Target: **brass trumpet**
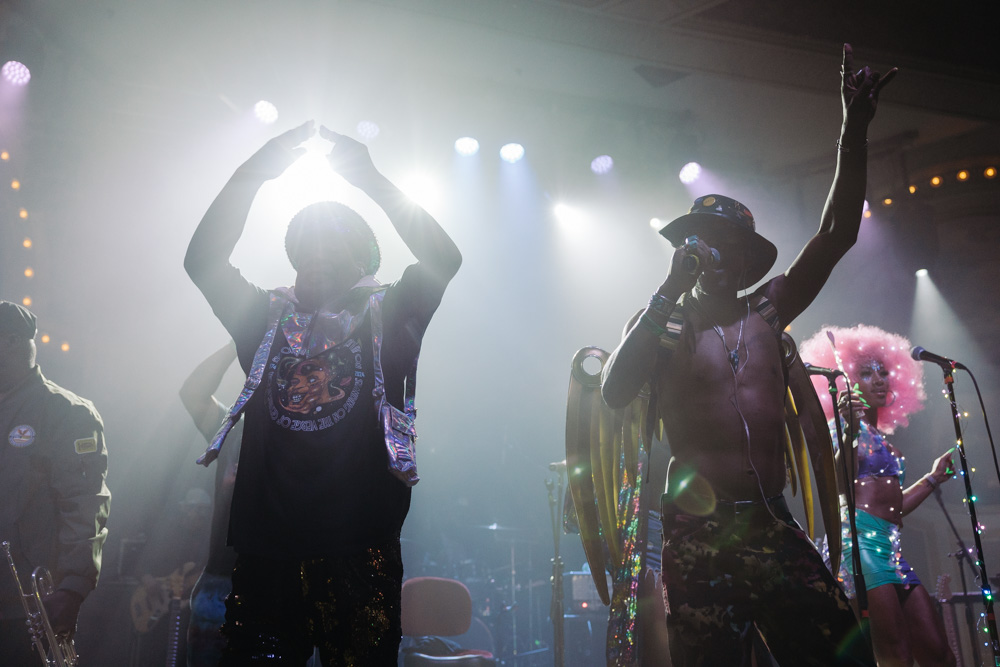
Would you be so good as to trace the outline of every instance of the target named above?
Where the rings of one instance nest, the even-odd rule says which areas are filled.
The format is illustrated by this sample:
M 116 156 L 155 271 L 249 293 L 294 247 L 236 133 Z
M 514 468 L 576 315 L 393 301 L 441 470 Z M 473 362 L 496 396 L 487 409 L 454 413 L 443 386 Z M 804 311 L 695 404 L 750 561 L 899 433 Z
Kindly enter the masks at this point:
M 32 574 L 32 594 L 25 594 L 12 557 L 9 541 L 3 541 L 1 546 L 4 551 L 17 586 L 26 615 L 26 626 L 44 667 L 77 667 L 78 659 L 73 642 L 68 634 L 58 634 L 54 631 L 42 601 L 44 596 L 52 595 L 54 589 L 52 579 L 48 570 L 42 566 L 36 567 Z

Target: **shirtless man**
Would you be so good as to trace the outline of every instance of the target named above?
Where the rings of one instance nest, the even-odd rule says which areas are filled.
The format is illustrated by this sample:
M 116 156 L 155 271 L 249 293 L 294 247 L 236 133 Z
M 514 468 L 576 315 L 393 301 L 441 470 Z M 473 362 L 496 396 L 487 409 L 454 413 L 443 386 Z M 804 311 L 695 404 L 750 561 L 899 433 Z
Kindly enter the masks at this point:
M 867 128 L 876 111 L 879 91 L 895 76 L 895 68 L 884 75 L 865 67 L 855 70 L 850 44 L 844 46 L 842 74 L 843 128 L 838 144 L 837 167 L 819 229 L 786 271 L 740 299 L 738 293 L 764 277 L 776 260 L 777 248 L 757 233 L 751 212 L 739 202 L 720 195 L 699 196 L 689 212 L 660 231 L 676 248 L 666 280 L 657 288 L 648 307 L 630 320 L 622 341 L 604 368 L 602 394 L 611 408 L 626 406 L 649 381 L 673 453 L 663 503 L 663 583 L 673 667 L 741 664 L 753 634 L 759 632 L 781 665 L 874 664 L 869 646 L 858 640 L 858 627 L 845 595 L 787 509 L 782 494 L 786 481 L 783 438 L 785 383 L 780 342 L 781 331 L 813 301 L 838 261 L 855 243 L 861 221 L 867 174 Z

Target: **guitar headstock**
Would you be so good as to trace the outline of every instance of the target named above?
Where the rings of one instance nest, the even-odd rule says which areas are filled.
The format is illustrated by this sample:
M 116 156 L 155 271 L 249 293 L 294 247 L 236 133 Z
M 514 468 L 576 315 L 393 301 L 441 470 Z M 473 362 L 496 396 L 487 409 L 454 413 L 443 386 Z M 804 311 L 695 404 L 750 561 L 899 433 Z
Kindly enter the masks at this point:
M 952 594 L 950 587 L 950 583 L 951 575 L 947 574 L 942 574 L 937 577 L 935 589 L 935 599 L 940 603 L 946 603 L 951 600 Z

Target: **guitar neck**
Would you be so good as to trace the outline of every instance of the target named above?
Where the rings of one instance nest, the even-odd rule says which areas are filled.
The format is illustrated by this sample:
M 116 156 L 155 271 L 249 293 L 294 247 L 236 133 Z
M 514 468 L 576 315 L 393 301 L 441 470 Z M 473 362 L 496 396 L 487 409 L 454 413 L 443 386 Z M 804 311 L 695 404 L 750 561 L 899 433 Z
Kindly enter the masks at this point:
M 181 618 L 181 600 L 178 598 L 174 598 L 170 601 L 168 618 L 169 622 L 165 667 L 181 667 L 180 656 Z
M 950 575 L 945 574 L 938 577 L 936 586 L 935 595 L 942 618 L 949 647 L 955 658 L 957 667 L 963 667 L 954 613 L 954 605 L 945 603 L 951 602 L 955 597 L 949 589 Z

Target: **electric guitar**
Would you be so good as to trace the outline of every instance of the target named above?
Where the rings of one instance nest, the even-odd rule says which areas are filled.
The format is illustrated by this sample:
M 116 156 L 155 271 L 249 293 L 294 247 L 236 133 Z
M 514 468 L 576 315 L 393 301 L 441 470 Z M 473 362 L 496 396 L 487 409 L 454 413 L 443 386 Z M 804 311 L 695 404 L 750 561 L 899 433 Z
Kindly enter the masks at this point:
M 935 591 L 935 599 L 938 603 L 943 621 L 948 643 L 951 650 L 955 657 L 956 663 L 956 667 L 963 667 L 960 650 L 957 630 L 955 626 L 955 621 L 953 608 L 949 609 L 945 609 L 945 604 L 951 600 L 952 596 L 949 585 L 951 576 L 947 574 L 942 574 L 937 579 Z
M 180 655 L 181 637 L 181 610 L 200 573 L 193 562 L 188 562 L 168 576 L 153 578 L 156 585 L 145 584 L 137 587 L 130 602 L 130 610 L 133 624 L 137 632 L 146 633 L 165 617 L 168 624 L 166 658 L 166 667 L 179 667 L 183 661 Z

